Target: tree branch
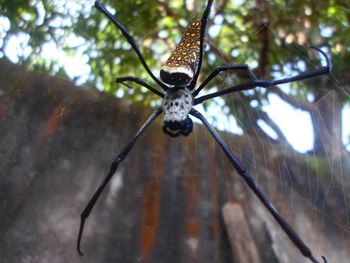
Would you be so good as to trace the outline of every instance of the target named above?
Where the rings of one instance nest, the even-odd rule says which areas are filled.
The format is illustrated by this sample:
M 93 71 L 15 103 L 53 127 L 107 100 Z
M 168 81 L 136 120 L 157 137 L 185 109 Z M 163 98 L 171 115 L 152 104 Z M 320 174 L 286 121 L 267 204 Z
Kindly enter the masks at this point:
M 263 120 L 275 133 L 276 131 L 276 133 L 278 137 L 278 141 L 282 143 L 283 144 L 290 145 L 283 133 L 276 123 L 273 121 L 267 113 L 261 110 L 257 111 L 256 112 L 256 113 L 259 119 Z
M 208 36 L 208 44 L 210 45 L 211 49 L 214 53 L 215 54 L 223 60 L 225 64 L 230 65 L 232 64 L 232 58 L 222 52 L 217 48 L 217 44 L 214 39 L 213 39 Z
M 238 105 L 242 105 L 244 109 L 245 118 L 244 119 L 248 121 L 243 122 L 243 127 L 242 127 L 247 134 L 251 134 L 256 137 L 257 137 L 262 140 L 278 142 L 280 142 L 276 140 L 267 135 L 267 134 L 258 124 L 258 120 L 261 119 L 261 115 L 263 115 L 262 113 L 260 116 L 259 112 L 264 112 L 255 110 L 250 107 L 246 106 L 248 105 L 248 97 L 244 95 L 244 94 L 240 92 L 239 95 L 240 101 L 234 104 Z M 271 124 L 274 121 L 270 119 Z M 274 125 L 277 126 L 277 124 Z
M 215 17 L 220 14 L 222 14 L 225 9 L 228 2 L 228 0 L 224 0 L 220 6 L 215 10 L 213 17 Z
M 304 111 L 313 112 L 316 110 L 316 106 L 312 103 L 308 102 L 304 100 L 301 100 L 291 95 L 284 92 L 279 88 L 278 87 L 274 87 L 269 89 L 272 92 L 277 95 L 284 101 L 292 105 L 293 107 L 304 110 Z

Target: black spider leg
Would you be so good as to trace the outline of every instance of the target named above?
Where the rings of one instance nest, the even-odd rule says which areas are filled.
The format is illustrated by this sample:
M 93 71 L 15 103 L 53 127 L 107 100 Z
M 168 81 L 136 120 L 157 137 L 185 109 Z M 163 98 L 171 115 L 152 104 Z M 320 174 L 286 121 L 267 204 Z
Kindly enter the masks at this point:
M 123 82 L 128 81 L 132 81 L 146 88 L 155 94 L 161 97 L 162 99 L 164 96 L 164 94 L 157 90 L 152 87 L 148 84 L 142 80 L 136 77 L 130 76 L 126 76 L 128 77 L 124 77 L 116 78 L 116 82 L 126 86 L 127 87 L 131 89 L 131 88 L 132 87 L 127 84 Z
M 198 65 L 194 76 L 191 82 L 187 88 L 191 90 L 195 88 L 201 69 L 203 60 L 204 50 L 204 45 L 206 30 L 207 25 L 209 16 L 210 14 L 211 8 L 213 1 L 214 0 L 208 0 L 208 2 L 205 10 L 201 19 L 201 23 L 200 42 L 200 48 Z
M 258 187 L 255 182 L 246 169 L 215 130 L 201 113 L 196 110 L 192 108 L 190 114 L 202 121 L 204 125 L 209 131 L 216 141 L 220 146 L 240 176 L 244 179 L 248 186 L 255 194 L 260 200 L 268 210 L 278 223 L 291 240 L 304 256 L 310 259 L 314 263 L 319 263 L 313 256 L 311 251 L 297 234 L 291 227 L 283 218 L 276 209 L 271 203 L 265 196 Z M 324 263 L 327 263 L 326 259 L 323 257 Z
M 146 70 L 151 77 L 162 89 L 167 90 L 168 88 L 167 86 L 156 77 L 154 75 L 148 66 L 136 43 L 134 39 L 122 23 L 107 10 L 102 4 L 97 1 L 95 1 L 95 7 L 114 23 L 122 33 L 132 47 L 136 53 L 138 55 L 139 59 Z
M 316 50 L 321 53 L 324 57 L 326 61 L 326 66 L 320 67 L 319 69 L 308 72 L 302 73 L 293 77 L 276 80 L 272 81 L 266 80 L 253 79 L 251 82 L 239 85 L 223 90 L 206 95 L 199 97 L 194 100 L 194 105 L 199 104 L 206 100 L 220 96 L 230 93 L 239 91 L 252 89 L 256 87 L 260 87 L 267 88 L 286 83 L 303 80 L 330 73 L 332 68 L 331 62 L 325 52 L 320 49 L 320 48 L 312 46 L 311 48 Z M 254 75 L 249 69 L 247 71 Z
M 96 191 L 91 199 L 81 214 L 81 221 L 77 243 L 77 249 L 78 253 L 82 256 L 83 254 L 80 248 L 81 240 L 84 228 L 85 221 L 88 217 L 94 206 L 96 202 L 107 185 L 115 173 L 117 169 L 120 162 L 124 160 L 134 145 L 136 141 L 140 136 L 146 129 L 156 118 L 162 111 L 161 109 L 156 109 L 143 125 L 137 132 L 132 139 L 123 149 L 113 161 L 109 172 L 102 183 Z
M 233 70 L 246 70 L 248 73 L 251 79 L 255 80 L 257 79 L 255 75 L 250 71 L 248 65 L 244 64 L 244 65 L 223 66 L 220 66 L 213 70 L 211 73 L 203 82 L 192 94 L 195 98 L 203 88 L 206 87 L 207 84 L 220 73 L 224 71 Z

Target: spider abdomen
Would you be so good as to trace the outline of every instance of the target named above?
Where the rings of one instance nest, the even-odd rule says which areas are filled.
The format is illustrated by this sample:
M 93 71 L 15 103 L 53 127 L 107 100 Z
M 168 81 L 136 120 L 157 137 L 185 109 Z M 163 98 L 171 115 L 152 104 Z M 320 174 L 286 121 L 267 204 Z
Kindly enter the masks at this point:
M 188 135 L 192 130 L 192 122 L 188 115 L 193 105 L 193 97 L 191 91 L 186 88 L 175 88 L 173 89 L 169 89 L 165 95 L 163 100 L 162 107 L 163 112 L 164 116 L 164 124 L 163 128 L 164 132 L 171 136 L 175 137 L 181 134 Z
M 184 87 L 191 81 L 198 66 L 199 59 L 200 45 L 200 40 L 201 20 L 195 20 L 187 27 L 184 33 L 183 37 L 179 43 L 176 48 L 167 60 L 165 65 L 160 72 L 160 76 L 163 81 L 169 85 L 173 85 L 177 87 Z

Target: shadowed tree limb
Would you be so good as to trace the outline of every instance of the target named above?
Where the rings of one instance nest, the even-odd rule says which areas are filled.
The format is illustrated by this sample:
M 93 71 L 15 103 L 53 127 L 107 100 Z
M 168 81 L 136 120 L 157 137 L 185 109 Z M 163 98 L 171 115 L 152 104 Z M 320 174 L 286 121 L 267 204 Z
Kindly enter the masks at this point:
M 281 143 L 283 144 L 290 145 L 285 136 L 279 127 L 270 117 L 265 111 L 259 110 L 260 111 L 256 111 L 257 117 L 262 120 L 277 134 L 278 138 L 277 140 Z

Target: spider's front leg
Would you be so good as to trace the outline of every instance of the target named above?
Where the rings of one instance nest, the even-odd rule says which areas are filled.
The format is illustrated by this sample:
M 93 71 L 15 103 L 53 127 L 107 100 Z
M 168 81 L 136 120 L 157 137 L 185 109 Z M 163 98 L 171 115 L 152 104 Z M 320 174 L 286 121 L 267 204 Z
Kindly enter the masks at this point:
M 141 135 L 147 128 L 159 115 L 163 111 L 160 109 L 156 109 L 143 125 L 137 132 L 129 143 L 125 146 L 121 152 L 113 161 L 110 168 L 109 172 L 102 183 L 96 191 L 91 199 L 81 214 L 81 220 L 79 232 L 77 242 L 77 250 L 80 255 L 83 255 L 80 248 L 81 240 L 84 228 L 85 222 L 93 208 L 96 202 L 111 179 L 115 173 L 118 167 L 120 162 L 124 160 L 134 145 L 137 140 Z

